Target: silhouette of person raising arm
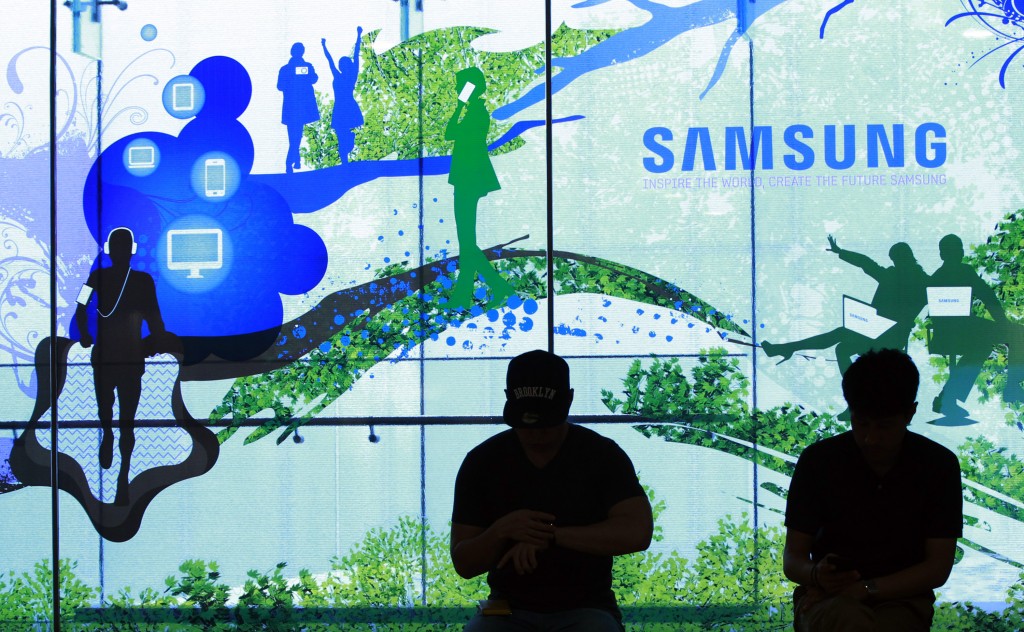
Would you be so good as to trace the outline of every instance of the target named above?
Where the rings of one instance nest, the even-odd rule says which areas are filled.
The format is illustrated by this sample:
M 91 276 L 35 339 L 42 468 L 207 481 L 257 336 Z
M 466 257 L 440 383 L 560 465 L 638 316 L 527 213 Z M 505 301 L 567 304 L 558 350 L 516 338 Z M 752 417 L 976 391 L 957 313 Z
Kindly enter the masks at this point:
M 874 348 L 905 348 L 917 316 L 927 302 L 926 287 L 928 283 L 928 276 L 918 263 L 909 245 L 902 242 L 894 244 L 889 251 L 889 256 L 894 266 L 883 267 L 865 255 L 840 248 L 833 236 L 828 235 L 829 251 L 837 254 L 840 259 L 859 268 L 879 283 L 870 304 L 876 310 L 878 315 L 894 321 L 894 325 L 875 339 L 842 327 L 802 340 L 785 343 L 763 342 L 762 347 L 768 356 L 781 356 L 783 361 L 788 360 L 796 351 L 806 349 L 825 349 L 836 345 L 836 358 L 842 374 L 852 365 L 853 357 Z
M 127 504 L 130 462 L 135 443 L 135 415 L 140 399 L 146 357 L 155 354 L 155 341 L 166 334 L 158 304 L 154 281 L 148 273 L 131 269 L 130 261 L 137 248 L 132 231 L 126 227 L 117 227 L 110 231 L 103 250 L 111 259 L 111 266 L 92 271 L 78 298 L 76 317 L 82 348 L 92 347 L 91 358 L 99 418 L 103 430 L 99 458 L 101 468 L 111 468 L 113 457 L 113 409 L 116 395 L 119 406 L 120 452 L 121 460 L 117 480 L 116 504 Z M 95 346 L 88 328 L 87 306 L 95 293 L 98 318 Z M 148 325 L 151 336 L 145 339 L 142 335 L 142 322 Z
M 353 95 L 359 71 L 359 54 L 361 43 L 362 28 L 357 26 L 357 35 L 352 58 L 339 56 L 336 66 L 328 50 L 325 37 L 321 39 L 324 54 L 328 61 L 333 75 L 333 83 L 334 102 L 331 125 L 337 137 L 339 158 L 342 164 L 347 163 L 349 155 L 355 147 L 355 129 L 364 124 L 364 119 L 358 103 Z

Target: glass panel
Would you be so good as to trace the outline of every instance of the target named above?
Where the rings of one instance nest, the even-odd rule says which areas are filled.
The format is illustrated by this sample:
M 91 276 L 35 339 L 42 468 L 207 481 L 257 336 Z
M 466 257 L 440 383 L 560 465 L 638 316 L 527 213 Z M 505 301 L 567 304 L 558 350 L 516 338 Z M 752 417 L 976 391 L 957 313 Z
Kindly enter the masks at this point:
M 736 40 L 737 10 L 731 3 L 671 3 L 633 2 L 567 9 L 558 19 L 588 28 L 580 37 L 594 43 L 585 51 L 558 62 L 554 116 L 567 122 L 554 125 L 555 247 L 558 285 L 554 326 L 556 351 L 573 359 L 574 413 L 602 423 L 593 427 L 625 448 L 658 504 L 659 537 L 647 554 L 646 568 L 665 575 L 667 585 L 692 586 L 693 590 L 624 590 L 634 620 L 692 622 L 749 611 L 755 598 L 756 573 L 734 573 L 725 567 L 709 567 L 707 546 L 717 536 L 742 559 L 754 553 L 758 498 L 750 422 L 753 329 L 750 171 L 734 148 L 750 139 L 750 63 L 747 42 Z M 697 609 L 713 605 L 715 616 Z M 687 559 L 688 569 L 672 566 Z M 777 528 L 777 517 L 766 522 Z
M 763 324 L 757 396 L 760 410 L 768 411 L 760 434 L 765 453 L 776 449 L 791 461 L 809 441 L 847 429 L 840 377 L 852 358 L 872 347 L 906 348 L 921 371 L 918 409 L 910 430 L 938 441 L 960 456 L 965 486 L 964 533 L 951 577 L 939 591 L 941 602 L 970 601 L 984 609 L 1002 609 L 1020 572 L 1021 495 L 1005 495 L 1022 448 L 1015 376 L 1017 325 L 1000 324 L 1004 310 L 1012 323 L 1020 319 L 1012 279 L 1018 258 L 1010 256 L 1024 190 L 1012 158 L 1021 142 L 1021 127 L 1010 123 L 1019 107 L 1020 66 L 1004 66 L 1006 89 L 1000 85 L 1000 67 L 1008 56 L 998 42 L 1021 37 L 1021 14 L 1009 5 L 989 13 L 980 2 L 890 3 L 877 13 L 864 3 L 841 2 L 826 11 L 787 6 L 769 11 L 750 29 L 755 61 L 753 83 L 756 124 L 772 134 L 774 165 L 759 161 L 762 186 L 755 189 L 758 321 Z M 943 316 L 956 300 L 970 312 L 955 286 L 970 286 L 974 317 Z M 789 470 L 766 463 L 776 474 L 769 480 L 786 489 Z M 975 384 L 976 371 L 969 368 L 991 354 Z M 774 488 L 761 492 L 777 506 L 781 503 Z M 953 613 L 939 611 L 936 628 Z M 950 371 L 950 356 L 961 356 Z

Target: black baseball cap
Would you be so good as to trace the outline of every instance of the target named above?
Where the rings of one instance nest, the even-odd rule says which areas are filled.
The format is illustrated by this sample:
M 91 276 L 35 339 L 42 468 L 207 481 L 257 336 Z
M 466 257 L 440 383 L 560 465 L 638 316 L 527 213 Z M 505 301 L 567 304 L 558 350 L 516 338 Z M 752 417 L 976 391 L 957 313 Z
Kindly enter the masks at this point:
M 572 390 L 570 386 L 568 364 L 561 357 L 543 350 L 535 350 L 520 355 L 512 359 L 508 366 L 506 384 L 506 402 L 503 415 L 506 423 L 515 428 L 540 428 L 554 426 L 566 421 L 572 400 Z

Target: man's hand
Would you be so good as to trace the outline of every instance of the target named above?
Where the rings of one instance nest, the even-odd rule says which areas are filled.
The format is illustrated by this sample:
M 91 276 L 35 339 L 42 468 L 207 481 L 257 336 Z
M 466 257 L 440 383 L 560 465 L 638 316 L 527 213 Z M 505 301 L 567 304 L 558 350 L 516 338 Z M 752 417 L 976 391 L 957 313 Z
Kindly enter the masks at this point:
M 555 516 L 544 512 L 523 509 L 511 512 L 500 518 L 495 522 L 492 528 L 499 537 L 513 540 L 517 542 L 546 547 L 549 542 L 554 538 L 555 526 L 554 528 Z
M 800 597 L 797 611 L 801 613 L 805 612 L 828 597 L 828 595 L 823 589 L 812 586 L 808 586 L 805 593 Z
M 507 551 L 502 557 L 497 566 L 498 570 L 502 568 L 510 561 L 511 561 L 517 574 L 521 575 L 532 573 L 538 567 L 537 556 L 537 552 L 547 548 L 546 544 L 542 546 L 519 542 Z
M 848 585 L 837 594 L 842 595 L 861 601 L 865 601 L 870 596 L 866 587 L 863 582 L 858 581 Z
M 92 346 L 93 342 L 93 337 L 89 334 L 83 334 L 80 338 L 80 344 L 84 350 Z
M 829 595 L 834 595 L 845 592 L 851 586 L 858 587 L 857 582 L 862 578 L 857 570 L 840 571 L 831 562 L 835 554 L 829 554 L 816 564 L 814 574 L 818 585 Z

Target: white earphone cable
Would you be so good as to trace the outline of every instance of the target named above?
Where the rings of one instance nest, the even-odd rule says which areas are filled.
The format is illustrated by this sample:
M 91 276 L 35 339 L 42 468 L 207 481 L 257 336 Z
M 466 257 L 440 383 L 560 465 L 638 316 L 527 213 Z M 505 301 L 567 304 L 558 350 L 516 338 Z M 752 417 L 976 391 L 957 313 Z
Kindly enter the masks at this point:
M 114 305 L 110 311 L 105 314 L 100 310 L 99 305 L 99 301 L 97 301 L 97 312 L 102 318 L 107 318 L 113 314 L 116 310 L 119 304 L 125 290 L 129 276 L 130 276 L 131 269 L 130 266 L 126 273 L 124 281 L 121 290 L 117 299 Z

